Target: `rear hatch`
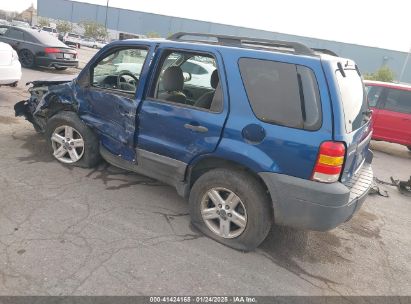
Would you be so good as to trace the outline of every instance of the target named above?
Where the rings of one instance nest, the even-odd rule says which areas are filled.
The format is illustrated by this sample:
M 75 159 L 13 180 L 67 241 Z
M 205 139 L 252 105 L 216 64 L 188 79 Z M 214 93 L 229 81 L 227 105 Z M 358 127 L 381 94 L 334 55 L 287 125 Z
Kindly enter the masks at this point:
M 339 94 L 339 100 L 343 113 L 340 133 L 336 140 L 343 140 L 346 145 L 346 155 L 343 172 L 341 176 L 341 181 L 345 184 L 350 183 L 351 179 L 358 174 L 364 165 L 371 163 L 372 158 L 372 154 L 369 150 L 369 145 L 371 138 L 371 112 L 369 111 L 365 88 L 362 79 L 361 75 L 355 63 L 349 60 L 345 60 L 340 62 L 336 62 L 335 77 Z

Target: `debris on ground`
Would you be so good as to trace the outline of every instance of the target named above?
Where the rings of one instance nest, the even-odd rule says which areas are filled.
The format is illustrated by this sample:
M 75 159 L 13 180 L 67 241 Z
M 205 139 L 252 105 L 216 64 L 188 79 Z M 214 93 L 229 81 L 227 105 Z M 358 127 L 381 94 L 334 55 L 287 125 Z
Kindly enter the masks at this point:
M 391 182 L 387 182 L 374 177 L 374 182 L 370 191 L 370 194 L 377 194 L 384 197 L 389 197 L 389 193 L 385 190 L 381 190 L 377 183 L 379 184 L 393 186 L 397 187 L 400 193 L 406 196 L 410 196 L 411 198 L 411 175 L 408 181 L 402 181 L 398 179 L 394 179 L 391 175 L 391 178 L 390 176 Z

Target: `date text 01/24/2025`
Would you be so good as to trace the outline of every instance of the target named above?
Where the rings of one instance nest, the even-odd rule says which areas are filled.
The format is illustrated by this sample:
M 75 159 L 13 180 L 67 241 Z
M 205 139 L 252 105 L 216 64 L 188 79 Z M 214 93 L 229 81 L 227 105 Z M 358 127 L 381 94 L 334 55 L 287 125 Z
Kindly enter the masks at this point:
M 256 298 L 247 296 L 233 296 L 229 297 L 223 296 L 222 297 L 218 296 L 198 296 L 194 297 L 186 296 L 167 296 L 157 297 L 153 296 L 155 297 L 150 297 L 150 303 L 256 303 Z

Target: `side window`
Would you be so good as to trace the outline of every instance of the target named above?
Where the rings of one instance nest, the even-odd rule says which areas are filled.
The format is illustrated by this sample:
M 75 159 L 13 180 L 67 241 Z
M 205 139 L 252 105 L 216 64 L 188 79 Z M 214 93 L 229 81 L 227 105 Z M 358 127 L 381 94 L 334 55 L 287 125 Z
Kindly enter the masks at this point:
M 186 72 L 197 75 L 203 75 L 207 74 L 207 70 L 202 67 L 198 63 L 192 62 L 195 60 L 189 60 L 191 61 L 186 61 L 185 63 L 181 65 L 181 70 L 182 68 L 183 72 Z
M 25 41 L 34 43 L 38 42 L 33 36 L 28 33 L 24 33 L 24 39 Z
M 20 40 L 24 40 L 24 35 L 22 31 L 10 28 L 6 33 L 5 35 L 10 38 Z
M 248 98 L 252 108 L 257 118 L 268 123 L 276 124 L 284 126 L 309 130 L 316 130 L 320 128 L 322 122 L 321 105 L 318 86 L 313 72 L 308 68 L 302 66 L 265 60 L 242 58 L 239 62 L 240 71 Z
M 121 49 L 111 53 L 97 63 L 92 70 L 91 74 L 92 76 L 92 84 L 93 86 L 102 88 L 116 90 L 129 93 L 135 93 L 138 86 L 141 71 L 149 50 L 132 48 L 133 49 Z
M 392 89 L 387 89 L 387 95 L 384 106 L 384 109 L 396 112 L 411 114 L 411 91 L 400 90 Z
M 220 112 L 223 105 L 223 97 L 219 79 L 219 75 L 215 58 L 211 55 L 186 52 L 179 52 L 165 51 L 161 59 L 161 65 L 156 74 L 156 78 L 155 85 L 148 97 L 158 100 L 172 102 L 181 105 L 186 105 L 215 112 Z
M 374 86 L 366 86 L 368 103 L 370 107 L 376 107 L 382 91 L 383 89 L 382 87 Z

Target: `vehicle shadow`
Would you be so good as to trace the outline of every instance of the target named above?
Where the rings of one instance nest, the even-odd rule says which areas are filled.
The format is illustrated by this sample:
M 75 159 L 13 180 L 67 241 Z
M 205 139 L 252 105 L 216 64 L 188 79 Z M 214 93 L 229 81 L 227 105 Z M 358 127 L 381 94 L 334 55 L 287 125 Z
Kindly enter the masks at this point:
M 22 162 L 29 164 L 40 162 L 46 163 L 51 162 L 55 160 L 51 154 L 51 152 L 48 148 L 46 141 L 43 135 L 38 133 L 34 133 L 34 134 L 30 132 L 23 135 L 16 135 L 14 132 L 11 136 L 13 140 L 21 142 L 23 144 L 19 147 L 29 152 L 29 154 L 25 156 L 18 156 L 17 159 Z
M 380 230 L 381 226 L 381 222 L 377 216 L 362 209 L 350 220 L 343 224 L 338 228 L 325 232 L 305 231 L 284 227 L 274 225 L 266 239 L 255 252 L 260 254 L 272 261 L 275 264 L 301 277 L 307 278 L 308 277 L 321 281 L 325 284 L 333 283 L 338 285 L 338 282 L 331 280 L 306 269 L 304 265 L 311 265 L 315 264 L 322 265 L 326 264 L 345 265 L 349 266 L 354 261 L 352 257 L 356 248 L 360 246 L 363 241 L 367 243 L 370 239 L 374 241 L 381 242 Z M 349 234 L 349 238 L 341 236 Z

